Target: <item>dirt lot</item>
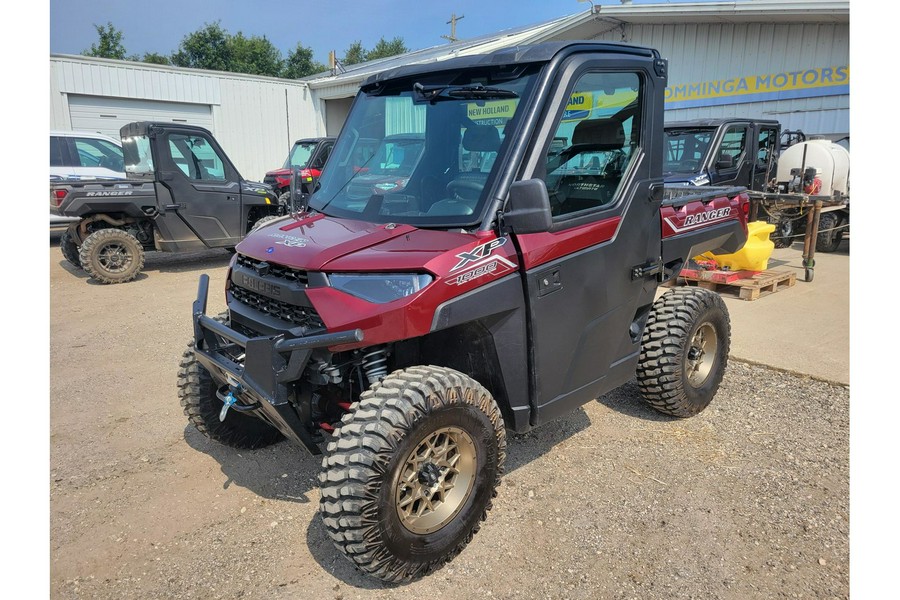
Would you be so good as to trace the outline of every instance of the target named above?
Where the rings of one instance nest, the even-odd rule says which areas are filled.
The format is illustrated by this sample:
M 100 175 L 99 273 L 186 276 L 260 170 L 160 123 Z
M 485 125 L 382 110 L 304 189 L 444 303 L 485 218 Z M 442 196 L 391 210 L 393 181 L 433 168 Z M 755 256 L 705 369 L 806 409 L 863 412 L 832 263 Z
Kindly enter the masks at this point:
M 54 244 L 50 250 L 50 589 L 53 598 L 383 598 L 440 597 L 451 591 L 464 598 L 845 598 L 849 596 L 848 487 L 849 388 L 732 361 L 715 403 L 699 416 L 685 421 L 662 417 L 644 406 L 634 385 L 629 385 L 552 424 L 510 440 L 507 473 L 493 509 L 479 534 L 455 561 L 428 578 L 405 586 L 387 586 L 362 576 L 333 548 L 318 517 L 317 460 L 285 442 L 264 450 L 237 452 L 209 441 L 187 426 L 175 392 L 176 366 L 190 332 L 190 309 L 200 272 L 211 274 L 210 313 L 224 309 L 223 283 L 229 254 L 148 255 L 145 273 L 136 282 L 115 286 L 98 286 L 67 265 Z

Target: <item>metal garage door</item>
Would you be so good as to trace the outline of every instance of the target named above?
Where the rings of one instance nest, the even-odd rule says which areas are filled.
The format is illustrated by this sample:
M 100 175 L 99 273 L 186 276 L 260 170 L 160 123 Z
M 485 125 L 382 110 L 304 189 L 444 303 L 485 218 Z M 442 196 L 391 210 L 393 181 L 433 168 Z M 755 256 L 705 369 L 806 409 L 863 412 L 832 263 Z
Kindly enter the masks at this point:
M 211 109 L 209 105 L 133 99 L 116 98 L 99 96 L 69 95 L 68 100 L 72 130 L 98 132 L 118 139 L 120 127 L 128 123 L 138 121 L 158 121 L 184 123 L 200 126 L 213 131 Z

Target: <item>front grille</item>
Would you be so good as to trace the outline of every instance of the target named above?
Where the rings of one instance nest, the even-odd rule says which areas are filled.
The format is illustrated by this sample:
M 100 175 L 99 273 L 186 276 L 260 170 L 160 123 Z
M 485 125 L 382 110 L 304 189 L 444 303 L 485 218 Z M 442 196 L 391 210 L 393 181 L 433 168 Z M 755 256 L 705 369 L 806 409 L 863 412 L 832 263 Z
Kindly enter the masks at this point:
M 273 187 L 274 189 L 276 186 L 276 177 L 273 175 L 266 175 L 263 180 L 263 184 L 264 183 Z
M 318 314 L 313 308 L 293 305 L 267 297 L 237 286 L 232 286 L 230 290 L 235 300 L 266 314 L 302 327 L 317 329 L 324 329 L 325 325 Z
M 288 282 L 298 283 L 304 286 L 308 286 L 308 271 L 296 269 L 251 258 L 251 257 L 238 254 L 237 264 L 250 269 L 260 274 L 260 265 L 264 264 L 269 266 L 267 268 L 266 276 L 278 278 Z

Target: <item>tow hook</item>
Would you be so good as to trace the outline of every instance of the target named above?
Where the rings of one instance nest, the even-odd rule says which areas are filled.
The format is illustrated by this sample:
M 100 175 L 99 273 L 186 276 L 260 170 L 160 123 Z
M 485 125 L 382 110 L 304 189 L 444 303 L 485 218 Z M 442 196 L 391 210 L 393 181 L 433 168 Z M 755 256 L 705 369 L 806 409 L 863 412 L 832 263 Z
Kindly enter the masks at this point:
M 219 414 L 220 423 L 224 421 L 230 409 L 240 412 L 249 412 L 257 410 L 261 407 L 259 403 L 254 403 L 250 405 L 242 404 L 238 404 L 238 398 L 243 391 L 243 389 L 240 383 L 229 378 L 229 383 L 218 389 L 216 393 L 217 397 L 223 402 L 223 406 Z
M 225 397 L 223 406 L 219 414 L 219 418 L 220 422 L 224 422 L 228 411 L 237 401 L 235 394 L 240 392 L 240 384 L 236 386 L 232 386 Z

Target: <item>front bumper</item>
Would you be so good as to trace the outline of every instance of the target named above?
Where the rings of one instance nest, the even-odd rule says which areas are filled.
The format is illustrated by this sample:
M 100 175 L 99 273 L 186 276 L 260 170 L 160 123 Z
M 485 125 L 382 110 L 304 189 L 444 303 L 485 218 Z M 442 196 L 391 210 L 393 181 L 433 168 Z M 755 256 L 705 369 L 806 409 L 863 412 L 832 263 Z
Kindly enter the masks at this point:
M 363 332 L 358 329 L 340 332 L 304 336 L 300 328 L 269 336 L 249 337 L 206 315 L 209 279 L 204 273 L 200 278 L 197 298 L 194 303 L 192 315 L 196 358 L 207 369 L 220 388 L 227 388 L 238 401 L 234 408 L 242 412 L 251 412 L 276 427 L 287 437 L 299 443 L 315 454 L 319 453 L 318 445 L 294 405 L 289 402 L 290 391 L 287 384 L 300 379 L 314 349 L 363 341 Z

